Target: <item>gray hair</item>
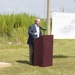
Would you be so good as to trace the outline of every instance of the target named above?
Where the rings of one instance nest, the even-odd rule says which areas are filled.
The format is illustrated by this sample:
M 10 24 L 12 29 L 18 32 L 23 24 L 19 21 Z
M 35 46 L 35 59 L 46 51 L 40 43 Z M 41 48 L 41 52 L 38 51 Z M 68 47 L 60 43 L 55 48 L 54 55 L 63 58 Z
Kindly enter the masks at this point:
M 37 17 L 35 20 L 36 23 L 36 21 L 40 21 L 39 17 L 38 19 Z

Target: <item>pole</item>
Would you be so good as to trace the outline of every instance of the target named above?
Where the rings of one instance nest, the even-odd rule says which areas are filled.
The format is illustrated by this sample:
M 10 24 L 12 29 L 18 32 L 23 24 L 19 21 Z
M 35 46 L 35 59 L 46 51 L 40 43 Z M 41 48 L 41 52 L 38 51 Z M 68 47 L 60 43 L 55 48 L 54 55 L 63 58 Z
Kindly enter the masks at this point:
M 44 22 L 46 18 L 46 0 L 44 0 Z
M 47 35 L 50 35 L 50 0 L 47 0 Z

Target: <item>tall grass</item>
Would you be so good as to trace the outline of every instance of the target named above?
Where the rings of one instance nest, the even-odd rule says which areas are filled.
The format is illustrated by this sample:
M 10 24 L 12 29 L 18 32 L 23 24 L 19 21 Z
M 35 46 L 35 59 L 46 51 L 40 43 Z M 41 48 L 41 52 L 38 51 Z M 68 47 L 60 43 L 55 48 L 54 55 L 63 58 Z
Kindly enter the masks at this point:
M 12 13 L 13 14 L 8 15 L 10 14 L 6 14 L 0 15 L 0 37 L 5 37 L 10 41 L 19 42 L 17 43 L 24 42 L 25 42 L 27 38 L 27 33 L 29 25 L 33 24 L 34 22 L 34 20 L 36 17 L 37 16 L 29 15 L 25 13 L 14 14 Z M 44 28 L 46 24 L 46 22 L 42 20 L 41 23 L 41 24 Z

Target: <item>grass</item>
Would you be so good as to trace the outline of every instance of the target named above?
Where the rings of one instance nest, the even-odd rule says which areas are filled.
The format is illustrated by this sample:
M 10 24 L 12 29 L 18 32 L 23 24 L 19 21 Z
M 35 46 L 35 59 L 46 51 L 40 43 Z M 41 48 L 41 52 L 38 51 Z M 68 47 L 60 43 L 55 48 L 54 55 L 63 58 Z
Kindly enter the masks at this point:
M 53 66 L 47 67 L 42 67 L 29 65 L 29 53 L 28 46 L 26 44 L 22 45 L 7 45 L 9 44 L 5 45 L 5 44 L 0 46 L 0 61 L 3 62 L 7 62 L 12 63 L 12 66 L 10 67 L 0 69 L 0 75 L 75 75 L 75 40 L 54 40 L 54 44 L 53 55 Z

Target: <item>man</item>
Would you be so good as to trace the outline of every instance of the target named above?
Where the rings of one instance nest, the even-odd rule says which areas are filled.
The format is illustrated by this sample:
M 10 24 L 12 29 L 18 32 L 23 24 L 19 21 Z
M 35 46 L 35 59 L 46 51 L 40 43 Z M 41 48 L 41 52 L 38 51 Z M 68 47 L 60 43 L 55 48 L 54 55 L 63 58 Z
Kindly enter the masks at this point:
M 33 60 L 34 50 L 34 40 L 38 38 L 42 35 L 41 29 L 43 30 L 42 26 L 41 28 L 40 26 L 40 19 L 35 19 L 35 24 L 34 24 L 29 27 L 28 32 L 29 37 L 27 42 L 29 46 L 29 54 L 30 60 L 30 64 L 33 64 Z

